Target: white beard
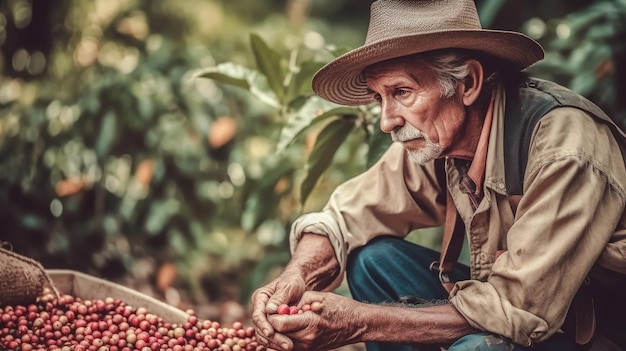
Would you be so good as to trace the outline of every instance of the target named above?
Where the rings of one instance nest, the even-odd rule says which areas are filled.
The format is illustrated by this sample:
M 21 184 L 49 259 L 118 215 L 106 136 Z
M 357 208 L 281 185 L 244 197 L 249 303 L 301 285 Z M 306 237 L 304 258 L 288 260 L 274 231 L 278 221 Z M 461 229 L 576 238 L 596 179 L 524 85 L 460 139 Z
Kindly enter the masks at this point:
M 424 139 L 425 143 L 426 143 L 424 147 L 418 149 L 406 148 L 410 158 L 420 165 L 424 165 L 440 156 L 444 149 L 437 143 L 432 142 L 423 132 L 407 123 L 402 127 L 398 129 L 394 129 L 391 133 L 392 140 L 396 142 L 403 142 L 418 139 Z

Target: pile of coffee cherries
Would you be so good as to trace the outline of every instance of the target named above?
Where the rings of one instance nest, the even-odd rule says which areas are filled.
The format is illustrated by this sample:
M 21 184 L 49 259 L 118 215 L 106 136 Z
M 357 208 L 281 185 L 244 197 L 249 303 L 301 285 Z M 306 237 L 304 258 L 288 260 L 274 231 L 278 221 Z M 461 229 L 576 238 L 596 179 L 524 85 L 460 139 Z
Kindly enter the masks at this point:
M 118 299 L 108 298 L 101 300 L 86 300 L 63 293 L 58 297 L 48 291 L 33 304 L 0 307 L 0 349 L 29 351 L 38 350 L 82 351 L 197 351 L 202 350 L 225 351 L 250 351 L 260 349 L 256 341 L 254 328 L 243 326 L 241 322 L 235 322 L 229 327 L 221 326 L 219 322 L 199 319 L 192 310 L 186 311 L 189 315 L 187 322 L 181 325 L 168 323 L 141 307 L 135 308 Z
M 305 304 L 300 307 L 293 305 L 283 304 L 279 305 L 278 310 L 277 308 L 277 313 L 281 315 L 290 315 L 302 313 L 307 311 L 311 311 L 317 313 L 318 313 L 322 310 L 322 306 L 321 302 L 316 301 L 311 304 Z

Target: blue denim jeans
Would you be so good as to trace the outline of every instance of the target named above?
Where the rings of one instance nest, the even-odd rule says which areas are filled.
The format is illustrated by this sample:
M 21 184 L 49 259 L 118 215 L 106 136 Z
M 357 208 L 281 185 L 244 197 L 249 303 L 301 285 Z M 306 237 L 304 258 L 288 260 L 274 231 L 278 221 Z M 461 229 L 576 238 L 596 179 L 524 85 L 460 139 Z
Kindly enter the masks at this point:
M 356 300 L 370 303 L 397 302 L 415 303 L 417 301 L 425 301 L 429 303 L 445 303 L 448 295 L 439 280 L 438 271 L 430 268 L 431 264 L 439 259 L 439 252 L 415 244 L 399 238 L 386 236 L 377 238 L 365 246 L 356 250 L 348 256 L 347 275 L 348 283 L 352 296 Z M 487 333 L 477 333 L 464 336 L 448 346 L 447 351 L 498 351 L 502 350 L 513 351 L 531 350 L 531 348 L 522 347 L 501 336 Z M 551 338 L 533 347 L 532 350 L 559 351 L 579 350 L 578 345 L 562 334 L 557 334 Z M 423 346 L 386 343 L 366 343 L 367 351 L 410 350 L 419 350 L 423 351 L 440 350 L 439 346 Z M 450 277 L 454 281 L 469 279 L 469 268 L 459 263 Z

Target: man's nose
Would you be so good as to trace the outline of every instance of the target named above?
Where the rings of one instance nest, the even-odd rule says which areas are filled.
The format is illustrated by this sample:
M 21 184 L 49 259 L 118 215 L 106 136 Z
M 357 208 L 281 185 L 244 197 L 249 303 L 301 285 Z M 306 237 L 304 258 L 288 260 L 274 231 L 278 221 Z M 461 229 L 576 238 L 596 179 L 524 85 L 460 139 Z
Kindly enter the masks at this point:
M 392 104 L 381 103 L 380 124 L 380 128 L 383 132 L 387 133 L 391 133 L 395 129 L 404 125 L 404 119 L 397 113 L 396 109 L 394 109 Z

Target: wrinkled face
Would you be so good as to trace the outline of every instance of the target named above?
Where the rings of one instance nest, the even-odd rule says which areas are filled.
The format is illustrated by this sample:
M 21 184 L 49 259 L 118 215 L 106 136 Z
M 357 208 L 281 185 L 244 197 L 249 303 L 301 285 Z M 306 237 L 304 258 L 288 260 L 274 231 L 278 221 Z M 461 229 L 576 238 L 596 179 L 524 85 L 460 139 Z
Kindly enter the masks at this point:
M 394 141 L 401 142 L 413 160 L 422 165 L 436 158 L 446 156 L 446 152 L 457 140 L 466 117 L 465 107 L 458 93 L 451 97 L 447 98 L 442 97 L 441 88 L 436 75 L 433 71 L 422 66 L 404 61 L 388 61 L 368 67 L 365 72 L 368 87 L 381 106 L 380 127 L 383 132 L 390 133 Z

